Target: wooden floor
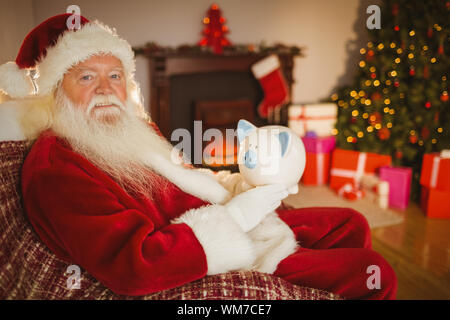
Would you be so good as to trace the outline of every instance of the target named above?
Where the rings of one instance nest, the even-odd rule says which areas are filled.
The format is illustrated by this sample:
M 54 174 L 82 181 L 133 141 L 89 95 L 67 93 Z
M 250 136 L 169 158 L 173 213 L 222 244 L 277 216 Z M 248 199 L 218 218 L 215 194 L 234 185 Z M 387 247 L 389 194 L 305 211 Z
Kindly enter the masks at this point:
M 372 229 L 372 235 L 373 249 L 381 254 L 391 265 L 396 272 L 398 280 L 398 290 L 397 299 L 450 299 L 450 220 L 434 219 L 426 218 L 420 209 L 416 204 L 411 204 L 407 210 L 403 212 L 405 220 L 402 224 L 386 227 Z

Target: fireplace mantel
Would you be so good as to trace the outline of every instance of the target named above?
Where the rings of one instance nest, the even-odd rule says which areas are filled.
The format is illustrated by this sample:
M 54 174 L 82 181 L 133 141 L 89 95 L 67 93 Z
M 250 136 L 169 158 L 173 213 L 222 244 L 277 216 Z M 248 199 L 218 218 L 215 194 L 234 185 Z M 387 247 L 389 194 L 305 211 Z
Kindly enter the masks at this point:
M 142 53 L 149 59 L 150 77 L 150 112 L 152 120 L 156 122 L 164 136 L 170 140 L 171 133 L 175 128 L 171 127 L 170 97 L 171 77 L 179 75 L 200 74 L 228 71 L 233 71 L 250 72 L 251 65 L 268 55 L 267 54 L 253 53 L 236 53 L 227 55 L 223 55 L 186 53 Z M 278 54 L 280 61 L 282 70 L 288 85 L 290 93 L 294 80 L 292 74 L 294 63 L 294 54 Z

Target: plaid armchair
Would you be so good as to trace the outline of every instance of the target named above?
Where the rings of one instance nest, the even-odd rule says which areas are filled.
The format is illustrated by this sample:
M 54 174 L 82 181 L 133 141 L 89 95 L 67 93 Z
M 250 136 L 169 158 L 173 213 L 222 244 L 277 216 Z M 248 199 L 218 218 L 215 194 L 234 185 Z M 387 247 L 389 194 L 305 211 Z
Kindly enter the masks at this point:
M 21 140 L 9 140 L 5 142 L 0 135 L 0 299 L 150 299 L 172 299 L 176 300 L 185 299 L 228 299 L 257 300 L 294 299 L 300 300 L 333 299 L 342 299 L 334 294 L 311 288 L 296 286 L 280 278 L 267 274 L 251 271 L 233 272 L 206 277 L 179 287 L 143 296 L 136 297 L 117 295 L 99 282 L 84 270 L 81 270 L 80 289 L 68 289 L 67 281 L 72 274 L 67 272 L 68 263 L 59 259 L 41 242 L 28 221 L 22 207 L 20 181 L 21 167 L 30 145 L 29 141 Z

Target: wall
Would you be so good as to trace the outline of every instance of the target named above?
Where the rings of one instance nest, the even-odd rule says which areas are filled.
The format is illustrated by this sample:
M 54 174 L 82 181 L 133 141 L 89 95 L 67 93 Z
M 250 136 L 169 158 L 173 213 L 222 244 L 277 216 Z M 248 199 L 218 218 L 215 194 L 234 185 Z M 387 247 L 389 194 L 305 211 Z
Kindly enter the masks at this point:
M 365 40 L 365 22 L 368 0 L 282 0 L 272 1 L 250 0 L 217 0 L 230 31 L 229 38 L 233 43 L 257 43 L 264 41 L 269 44 L 278 41 L 291 45 L 306 47 L 305 57 L 296 59 L 294 74 L 296 81 L 293 90 L 293 100 L 300 102 L 313 102 L 329 96 L 338 84 L 349 82 L 355 67 L 360 46 Z M 201 21 L 213 0 L 196 0 L 192 1 L 178 0 L 135 0 L 125 2 L 121 0 L 94 1 L 88 0 L 34 0 L 34 21 L 39 22 L 57 13 L 65 12 L 67 5 L 76 4 L 81 7 L 81 13 L 89 18 L 96 18 L 109 25 L 116 27 L 120 35 L 127 39 L 134 46 L 141 45 L 148 41 L 155 41 L 160 44 L 174 46 L 184 43 L 193 44 L 199 40 L 202 27 Z M 148 67 L 144 58 L 137 58 L 137 75 L 147 105 L 149 100 L 148 85 Z M 20 21 L 21 29 L 30 24 Z
M 8 61 L 11 61 L 15 59 L 21 44 L 26 35 L 34 25 L 34 21 L 33 0 L 0 0 L 0 65 Z M 5 98 L 0 90 L 0 102 L 2 102 Z
M 33 0 L 0 0 L 0 64 L 10 61 L 15 59 L 23 39 L 34 25 L 34 21 Z

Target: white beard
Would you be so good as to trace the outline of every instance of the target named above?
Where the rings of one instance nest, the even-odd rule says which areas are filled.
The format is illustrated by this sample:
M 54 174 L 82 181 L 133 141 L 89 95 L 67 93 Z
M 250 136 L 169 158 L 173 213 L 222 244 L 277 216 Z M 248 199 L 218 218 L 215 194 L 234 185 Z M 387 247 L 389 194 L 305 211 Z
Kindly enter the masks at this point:
M 67 140 L 74 150 L 86 158 L 99 168 L 108 174 L 126 190 L 145 197 L 152 198 L 155 192 L 160 191 L 167 186 L 167 179 L 184 191 L 206 201 L 213 203 L 225 203 L 231 195 L 214 177 L 201 171 L 189 169 L 183 166 L 183 160 L 176 149 L 164 138 L 158 135 L 143 117 L 139 115 L 139 107 L 130 99 L 124 104 L 111 97 L 99 97 L 93 98 L 85 112 L 80 106 L 74 105 L 59 86 L 56 92 L 55 103 L 55 112 L 51 129 L 59 136 Z M 108 104 L 112 101 L 118 107 L 94 108 L 95 103 L 107 102 Z M 149 169 L 157 173 L 150 173 Z M 157 174 L 166 178 L 160 178 Z
M 54 118 L 52 129 L 57 135 L 67 140 L 74 150 L 89 160 L 100 169 L 108 174 L 126 190 L 151 198 L 153 192 L 166 186 L 160 182 L 168 181 L 150 173 L 146 159 L 150 153 L 158 153 L 169 162 L 172 145 L 158 135 L 145 120 L 137 114 L 134 102 L 128 99 L 124 105 L 116 97 L 95 96 L 86 110 L 74 104 L 63 92 L 62 88 L 58 88 L 56 93 Z M 94 105 L 103 101 L 113 102 L 118 107 L 99 108 Z

